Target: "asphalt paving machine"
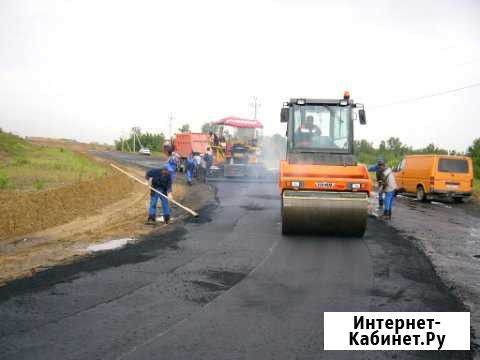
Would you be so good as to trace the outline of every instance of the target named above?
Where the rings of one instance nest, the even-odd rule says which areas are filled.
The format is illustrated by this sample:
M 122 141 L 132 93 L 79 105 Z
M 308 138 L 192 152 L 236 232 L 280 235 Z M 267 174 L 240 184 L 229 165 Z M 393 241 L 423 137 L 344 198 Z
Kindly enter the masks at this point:
M 298 233 L 342 235 L 360 237 L 366 232 L 368 197 L 372 189 L 372 183 L 366 166 L 358 163 L 354 155 L 354 120 L 358 119 L 361 125 L 366 124 L 365 112 L 362 104 L 355 103 L 346 91 L 342 99 L 313 99 L 295 98 L 285 103 L 281 111 L 281 122 L 287 123 L 287 149 L 286 160 L 281 161 L 279 183 L 281 194 L 282 230 L 284 234 Z
M 263 177 L 266 171 L 263 163 L 261 160 L 261 133 L 264 126 L 257 120 L 252 120 L 235 117 L 229 117 L 218 120 L 212 123 L 212 136 L 210 141 L 210 145 L 213 155 L 213 165 L 210 169 L 208 180 L 215 180 L 230 179 L 243 180 L 254 179 Z

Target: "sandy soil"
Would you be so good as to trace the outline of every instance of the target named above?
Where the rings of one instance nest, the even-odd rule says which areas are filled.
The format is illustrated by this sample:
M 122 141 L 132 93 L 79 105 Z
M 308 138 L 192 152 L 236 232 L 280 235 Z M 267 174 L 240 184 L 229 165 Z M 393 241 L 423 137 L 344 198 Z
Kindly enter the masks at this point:
M 0 192 L 0 236 L 0 244 L 7 237 L 18 236 L 45 229 L 68 222 L 78 217 L 90 214 L 98 209 L 120 200 L 132 191 L 134 185 L 124 176 L 118 173 L 94 180 L 85 181 L 49 190 L 36 192 L 14 191 L 4 191 Z
M 73 221 L 26 235 L 9 237 L 0 241 L 0 285 L 16 278 L 27 276 L 55 265 L 74 261 L 76 257 L 88 255 L 87 247 L 92 244 L 99 243 L 112 239 L 127 238 L 138 239 L 142 235 L 152 231 L 152 226 L 144 225 L 149 198 L 149 191 L 144 186 L 128 179 L 130 190 L 122 195 L 122 199 L 108 205 L 98 203 L 96 207 L 87 215 L 75 217 Z M 174 187 L 174 198 L 179 202 L 185 201 L 187 205 L 197 210 L 206 204 L 213 194 L 207 185 L 203 184 L 194 185 L 193 188 L 188 188 L 182 177 L 178 177 Z M 175 219 L 172 225 L 186 215 L 182 210 L 173 208 L 173 215 Z M 143 178 L 144 170 L 131 167 L 122 166 L 138 177 Z M 120 182 L 126 181 L 123 175 L 116 180 Z

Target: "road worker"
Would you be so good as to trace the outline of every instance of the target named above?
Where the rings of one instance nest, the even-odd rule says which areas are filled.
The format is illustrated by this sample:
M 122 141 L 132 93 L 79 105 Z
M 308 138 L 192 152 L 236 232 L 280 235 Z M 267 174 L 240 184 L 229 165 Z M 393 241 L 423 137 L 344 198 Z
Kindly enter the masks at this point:
M 155 189 L 164 195 L 168 197 L 168 190 L 171 189 L 171 185 L 172 181 L 169 169 L 169 165 L 165 164 L 161 169 L 152 169 L 146 172 L 145 178 L 149 181 L 151 187 Z M 157 204 L 159 197 L 161 202 L 164 222 L 168 224 L 170 220 L 170 209 L 169 205 L 168 198 L 160 195 L 155 191 L 151 190 L 150 197 L 150 204 L 148 214 L 147 224 L 155 224 L 156 220 L 156 216 Z
M 198 177 L 198 172 L 199 172 L 202 159 L 202 158 L 199 152 L 193 152 L 193 158 L 195 162 L 195 166 L 194 177 Z
M 171 179 L 171 183 L 170 187 L 168 191 L 170 198 L 173 191 L 173 184 L 175 180 L 178 166 L 177 165 L 177 158 L 173 152 L 174 151 L 169 151 L 168 154 L 168 159 L 167 164 L 168 170 L 170 174 Z
M 186 165 L 186 173 L 187 183 L 190 185 L 192 185 L 193 179 L 193 175 L 195 171 L 196 167 L 196 163 L 194 158 L 193 153 L 191 154 L 190 154 L 186 160 L 185 167 Z
M 379 208 L 383 208 L 384 203 L 383 196 L 384 198 L 383 188 L 384 184 L 383 173 L 384 172 L 380 171 L 379 166 L 384 165 L 385 165 L 385 163 L 383 159 L 379 159 L 376 165 L 370 166 L 368 169 L 369 172 L 375 172 L 376 174 L 376 179 L 378 187 L 378 192 Z
M 210 169 L 213 164 L 213 158 L 212 151 L 210 147 L 208 147 L 204 155 L 203 159 L 205 163 L 206 173 L 208 175 L 210 171 Z
M 378 167 L 381 172 L 382 172 L 383 176 L 383 192 L 385 193 L 384 208 L 383 219 L 387 220 L 391 220 L 392 210 L 393 204 L 397 189 L 397 185 L 393 171 L 382 162 Z

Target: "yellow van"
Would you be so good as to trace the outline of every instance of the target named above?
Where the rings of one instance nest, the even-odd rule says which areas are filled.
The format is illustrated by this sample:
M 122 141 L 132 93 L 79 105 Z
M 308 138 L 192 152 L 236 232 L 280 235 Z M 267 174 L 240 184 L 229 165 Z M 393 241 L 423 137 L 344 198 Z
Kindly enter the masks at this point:
M 423 201 L 438 197 L 451 198 L 456 202 L 462 202 L 464 198 L 471 196 L 473 187 L 473 167 L 471 158 L 464 156 L 434 155 L 406 155 L 394 170 L 395 177 L 399 188 L 403 188 L 408 193 L 416 194 L 418 200 Z

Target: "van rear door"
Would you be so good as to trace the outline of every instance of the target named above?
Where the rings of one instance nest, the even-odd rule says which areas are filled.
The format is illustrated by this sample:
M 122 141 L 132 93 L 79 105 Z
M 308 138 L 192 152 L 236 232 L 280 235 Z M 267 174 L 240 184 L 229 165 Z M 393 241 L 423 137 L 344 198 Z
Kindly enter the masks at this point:
M 454 192 L 472 192 L 471 183 L 472 177 L 473 175 L 471 163 L 468 158 L 439 157 L 437 161 L 435 176 L 435 190 L 449 191 Z

